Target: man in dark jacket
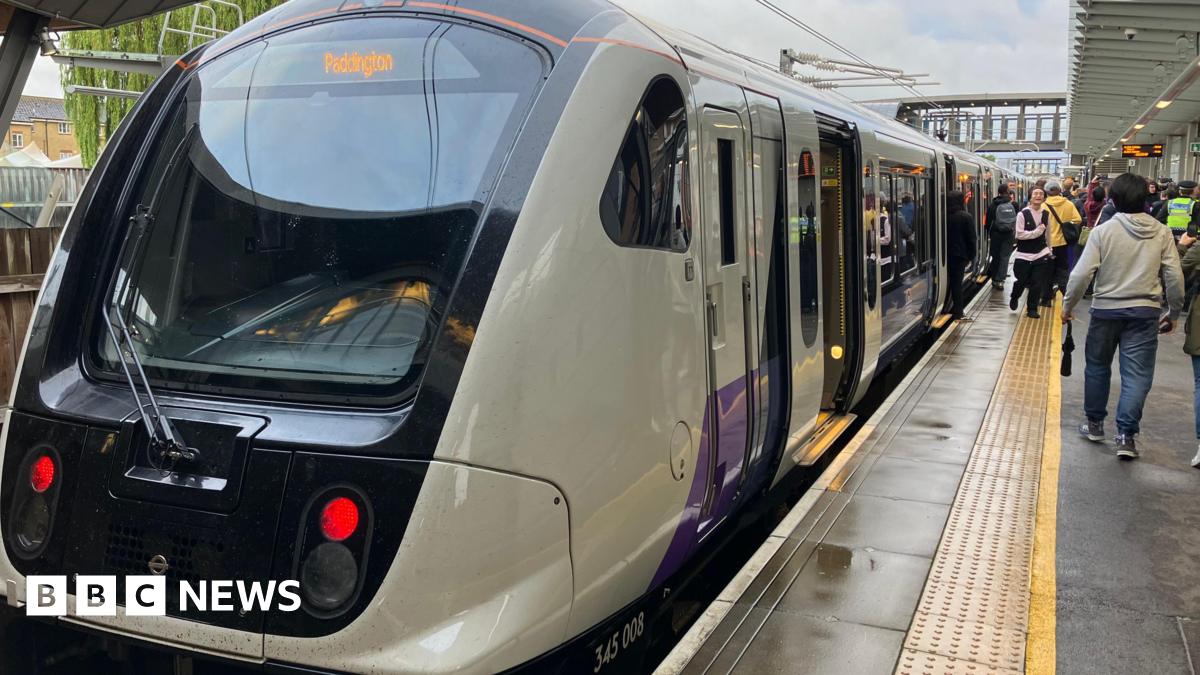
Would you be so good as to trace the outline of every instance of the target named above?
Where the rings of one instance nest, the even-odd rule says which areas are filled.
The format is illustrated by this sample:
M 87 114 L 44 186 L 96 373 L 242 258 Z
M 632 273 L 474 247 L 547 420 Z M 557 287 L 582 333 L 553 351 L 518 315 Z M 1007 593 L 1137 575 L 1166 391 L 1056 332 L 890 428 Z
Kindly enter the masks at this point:
M 1008 274 L 1009 260 L 1013 249 L 1015 226 L 1018 211 L 1013 200 L 1013 189 L 1016 184 L 1001 184 L 998 189 L 998 194 L 988 206 L 986 222 L 986 226 L 990 241 L 991 265 L 988 272 L 994 290 L 1002 290 Z
M 976 254 L 977 236 L 974 220 L 966 208 L 964 192 L 955 190 L 948 194 L 948 267 L 951 301 L 951 316 L 953 320 L 963 320 L 965 307 L 963 293 L 966 270 L 970 262 L 974 260 Z

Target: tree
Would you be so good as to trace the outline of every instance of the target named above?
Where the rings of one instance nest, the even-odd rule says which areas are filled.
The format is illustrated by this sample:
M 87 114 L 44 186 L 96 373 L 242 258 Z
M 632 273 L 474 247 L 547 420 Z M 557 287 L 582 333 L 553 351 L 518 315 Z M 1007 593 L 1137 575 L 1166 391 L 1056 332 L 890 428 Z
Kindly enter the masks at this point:
M 186 6 L 167 15 L 160 15 L 108 29 L 67 33 L 62 42 L 63 50 L 82 50 L 158 54 L 164 18 L 170 16 L 171 27 L 185 29 L 190 27 L 194 9 Z M 73 125 L 85 166 L 93 166 L 105 141 L 102 132 L 106 129 L 111 133 L 134 106 L 135 100 L 115 97 L 103 97 L 67 93 L 65 103 L 67 113 Z M 63 66 L 61 76 L 63 86 L 76 85 L 144 92 L 154 80 L 152 76 L 100 69 Z M 282 3 L 285 0 L 229 0 L 242 9 L 243 18 L 247 21 Z M 230 30 L 237 26 L 237 12 L 230 7 L 219 4 L 203 3 L 212 7 L 216 14 L 219 29 Z M 169 33 L 163 42 L 163 54 L 178 55 L 188 51 L 188 36 Z

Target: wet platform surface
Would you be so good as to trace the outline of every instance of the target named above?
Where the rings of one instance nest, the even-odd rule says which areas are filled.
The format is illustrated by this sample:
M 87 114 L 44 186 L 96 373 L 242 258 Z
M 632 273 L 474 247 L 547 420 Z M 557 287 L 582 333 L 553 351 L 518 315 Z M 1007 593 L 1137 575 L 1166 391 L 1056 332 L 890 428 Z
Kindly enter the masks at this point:
M 1106 444 L 1092 444 L 1075 431 L 1083 416 L 1083 350 L 1088 314 L 1082 309 L 1076 312 L 1075 333 L 1078 346 L 1075 375 L 1062 381 L 1063 397 L 1061 418 L 1063 443 L 1058 495 L 1057 540 L 1057 671 L 1066 674 L 1152 673 L 1166 675 L 1194 675 L 1200 658 L 1200 471 L 1188 465 L 1197 450 L 1193 410 L 1193 376 L 1191 358 L 1183 352 L 1183 329 L 1160 340 L 1154 386 L 1148 399 L 1138 443 L 1142 458 L 1132 464 L 1118 461 L 1111 441 L 1120 374 L 1114 370 Z
M 1139 439 L 1143 459 L 1130 463 L 1117 460 L 1113 443 L 1088 443 L 1076 430 L 1082 416 L 1087 306 L 1076 311 L 1074 375 L 1058 377 L 1061 331 L 1055 311 L 1034 322 L 1008 310 L 1003 294 L 990 292 L 973 307 L 974 321 L 956 325 L 851 443 L 661 667 L 660 673 L 1173 673 L 1195 675 L 1200 641 L 1200 472 L 1188 464 L 1196 451 L 1191 358 L 1182 352 L 1183 332 L 1161 339 L 1156 378 Z M 1115 408 L 1120 382 L 1115 368 L 1111 405 Z

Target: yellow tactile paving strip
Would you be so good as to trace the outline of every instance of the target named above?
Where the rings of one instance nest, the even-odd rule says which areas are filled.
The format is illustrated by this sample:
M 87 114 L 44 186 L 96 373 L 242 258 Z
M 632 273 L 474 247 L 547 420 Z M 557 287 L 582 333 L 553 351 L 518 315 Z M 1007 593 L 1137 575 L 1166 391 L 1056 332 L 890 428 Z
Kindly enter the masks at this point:
M 1016 673 L 1024 671 L 1030 604 L 1030 577 L 1049 394 L 1047 383 L 1058 376 L 1057 312 L 1047 310 L 1041 320 L 1022 319 L 1017 328 L 953 506 L 928 579 L 897 665 L 896 674 L 940 675 L 944 673 Z

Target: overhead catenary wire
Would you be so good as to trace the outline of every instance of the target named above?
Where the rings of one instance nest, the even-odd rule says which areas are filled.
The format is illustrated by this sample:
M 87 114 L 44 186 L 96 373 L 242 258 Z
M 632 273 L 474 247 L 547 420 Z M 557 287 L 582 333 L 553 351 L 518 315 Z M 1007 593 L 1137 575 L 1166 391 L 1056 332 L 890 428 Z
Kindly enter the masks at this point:
M 808 33 L 826 45 L 885 78 L 890 79 L 938 110 L 941 106 L 909 84 L 899 81 L 886 70 L 875 65 L 825 35 L 769 0 L 756 0 L 756 2 L 792 24 Z

